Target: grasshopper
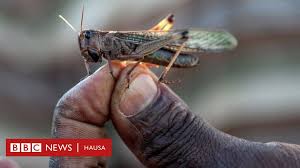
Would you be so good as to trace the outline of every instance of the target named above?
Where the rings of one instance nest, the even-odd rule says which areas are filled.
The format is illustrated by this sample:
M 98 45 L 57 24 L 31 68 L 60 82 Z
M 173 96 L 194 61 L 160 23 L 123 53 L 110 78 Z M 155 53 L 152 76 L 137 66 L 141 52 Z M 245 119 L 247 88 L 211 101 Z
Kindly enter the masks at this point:
M 89 67 L 89 62 L 102 62 L 102 58 L 106 59 L 108 63 L 111 74 L 114 78 L 111 63 L 112 60 L 127 61 L 136 61 L 136 63 L 129 72 L 130 74 L 138 64 L 142 62 L 165 66 L 166 67 L 159 78 L 159 81 L 163 81 L 170 68 L 173 67 L 184 68 L 196 66 L 199 62 L 199 57 L 194 54 L 206 52 L 220 52 L 233 49 L 237 46 L 237 41 L 233 35 L 225 31 L 219 30 L 191 29 L 185 29 L 171 30 L 174 24 L 174 15 L 170 14 L 149 30 L 135 31 L 105 31 L 86 29 L 88 30 L 83 30 L 83 21 L 84 5 L 83 7 L 81 17 L 80 31 L 78 37 L 79 47 L 85 63 L 87 74 L 90 75 L 91 71 Z M 73 26 L 68 23 L 61 15 L 60 17 L 74 30 Z

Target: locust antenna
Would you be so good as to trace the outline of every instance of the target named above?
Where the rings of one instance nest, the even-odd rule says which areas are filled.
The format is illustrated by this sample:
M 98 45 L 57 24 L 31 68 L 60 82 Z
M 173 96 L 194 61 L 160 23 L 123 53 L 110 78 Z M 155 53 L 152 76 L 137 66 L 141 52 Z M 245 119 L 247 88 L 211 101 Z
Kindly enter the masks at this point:
M 59 15 L 59 19 L 60 18 L 71 28 L 74 32 L 78 32 L 77 31 L 65 18 L 61 15 Z
M 82 33 L 83 28 L 83 24 L 84 12 L 84 0 L 83 1 L 82 11 L 81 14 L 81 19 L 80 30 Z

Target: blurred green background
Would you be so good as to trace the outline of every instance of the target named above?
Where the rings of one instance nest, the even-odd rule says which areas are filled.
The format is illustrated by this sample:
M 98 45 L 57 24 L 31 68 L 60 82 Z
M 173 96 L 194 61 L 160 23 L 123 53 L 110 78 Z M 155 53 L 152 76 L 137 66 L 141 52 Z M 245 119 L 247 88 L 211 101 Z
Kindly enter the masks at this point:
M 172 69 L 168 79 L 181 79 L 183 82 L 171 86 L 187 103 L 195 113 L 202 116 L 214 126 L 230 134 L 251 140 L 266 142 L 271 141 L 281 141 L 300 144 L 300 45 L 300 0 L 248 0 L 244 1 L 230 0 L 135 0 L 128 1 L 122 0 L 86 0 L 84 28 L 108 30 L 133 30 L 148 29 L 169 13 L 174 13 L 176 18 L 175 28 L 201 27 L 206 28 L 219 28 L 227 30 L 234 34 L 240 42 L 236 50 L 223 54 L 203 54 L 199 55 L 201 63 L 198 67 L 190 69 Z M 4 156 L 5 138 L 19 138 L 23 137 L 34 138 L 43 138 L 50 137 L 52 114 L 55 105 L 59 98 L 70 88 L 80 81 L 86 74 L 77 43 L 77 34 L 71 31 L 57 16 L 62 13 L 75 27 L 79 29 L 82 0 L 51 1 L 43 0 L 1 0 L 0 5 L 0 142 L 0 154 Z M 113 156 L 110 160 L 111 167 L 141 167 L 140 163 L 135 159 L 122 142 L 109 122 L 107 126 L 113 141 Z M 48 157 L 15 157 L 11 159 L 16 161 L 24 168 L 40 168 L 48 166 Z

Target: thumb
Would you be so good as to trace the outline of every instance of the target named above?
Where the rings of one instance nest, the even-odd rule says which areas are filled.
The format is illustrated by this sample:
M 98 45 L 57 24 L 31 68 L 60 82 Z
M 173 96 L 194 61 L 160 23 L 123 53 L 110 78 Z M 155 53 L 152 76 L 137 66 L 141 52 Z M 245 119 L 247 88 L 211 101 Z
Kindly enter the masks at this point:
M 131 68 L 130 66 L 125 68 L 121 73 L 120 77 L 116 85 L 111 101 L 112 119 L 113 123 L 122 139 L 130 149 L 139 159 L 144 165 L 151 167 L 164 167 L 174 161 L 180 153 L 175 154 L 175 150 L 179 150 L 180 146 L 188 139 L 181 136 L 185 135 L 184 131 L 190 132 L 190 126 L 194 119 L 194 115 L 189 111 L 187 105 L 165 85 L 159 82 L 154 74 L 146 67 L 140 64 L 130 75 L 129 80 L 130 83 L 128 88 L 128 72 Z
M 128 147 L 137 157 L 142 163 L 148 167 L 252 167 L 299 167 L 299 146 L 288 144 L 266 144 L 248 141 L 231 136 L 220 131 L 207 124 L 201 117 L 198 117 L 192 113 L 184 102 L 164 84 L 157 82 L 157 77 L 144 66 L 140 65 L 131 74 L 128 88 L 127 75 L 131 67 L 127 67 L 122 71 L 119 79 L 114 89 L 111 101 L 111 119 L 119 134 Z

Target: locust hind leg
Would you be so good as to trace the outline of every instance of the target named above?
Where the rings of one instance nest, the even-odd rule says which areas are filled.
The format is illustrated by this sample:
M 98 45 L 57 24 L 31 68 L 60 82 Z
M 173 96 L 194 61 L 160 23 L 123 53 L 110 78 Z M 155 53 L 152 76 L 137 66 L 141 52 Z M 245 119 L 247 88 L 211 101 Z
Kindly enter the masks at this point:
M 184 42 L 176 52 L 175 54 L 168 65 L 164 70 L 160 76 L 159 78 L 159 82 L 164 82 L 164 80 L 167 74 L 174 63 L 182 50 L 185 44 Z

